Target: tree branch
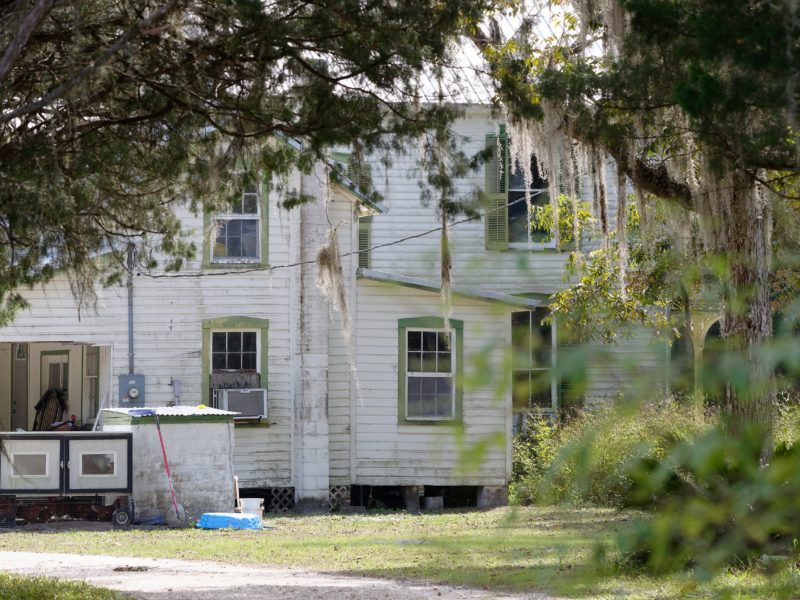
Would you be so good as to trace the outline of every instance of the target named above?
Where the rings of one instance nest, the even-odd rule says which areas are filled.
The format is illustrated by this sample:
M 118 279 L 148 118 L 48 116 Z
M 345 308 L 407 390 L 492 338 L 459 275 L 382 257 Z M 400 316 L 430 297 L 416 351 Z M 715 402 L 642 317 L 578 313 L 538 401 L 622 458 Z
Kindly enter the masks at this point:
M 140 35 L 145 30 L 150 28 L 170 14 L 176 7 L 178 0 L 169 0 L 167 3 L 149 17 L 136 22 L 124 33 L 117 38 L 113 44 L 106 49 L 95 59 L 77 73 L 53 89 L 38 100 L 27 105 L 21 106 L 0 116 L 0 123 L 7 122 L 18 117 L 38 110 L 58 99 L 89 77 L 95 70 L 109 62 L 118 51 Z

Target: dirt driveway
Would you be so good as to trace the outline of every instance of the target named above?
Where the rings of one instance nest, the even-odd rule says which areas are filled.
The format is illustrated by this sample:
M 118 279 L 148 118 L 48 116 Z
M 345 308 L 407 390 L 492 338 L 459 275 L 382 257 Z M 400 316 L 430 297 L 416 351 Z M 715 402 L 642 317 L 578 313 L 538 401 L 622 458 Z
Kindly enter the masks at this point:
M 65 579 L 84 580 L 91 584 L 125 592 L 143 600 L 171 599 L 180 600 L 240 600 L 260 598 L 384 600 L 517 598 L 527 598 L 535 600 L 557 600 L 546 594 L 502 595 L 482 590 L 435 585 L 416 582 L 400 582 L 377 579 L 323 574 L 305 570 L 268 567 L 237 566 L 212 562 L 124 557 L 22 552 L 0 552 L 0 571 L 29 575 L 41 575 Z

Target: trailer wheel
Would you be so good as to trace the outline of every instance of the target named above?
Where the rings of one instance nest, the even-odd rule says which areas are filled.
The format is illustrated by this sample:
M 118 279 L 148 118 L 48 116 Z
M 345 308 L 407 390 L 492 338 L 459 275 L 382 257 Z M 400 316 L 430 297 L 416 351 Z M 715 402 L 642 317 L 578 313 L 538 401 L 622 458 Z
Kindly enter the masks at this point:
M 113 512 L 112 517 L 112 522 L 115 527 L 126 527 L 130 525 L 132 520 L 129 510 L 123 508 L 119 508 Z

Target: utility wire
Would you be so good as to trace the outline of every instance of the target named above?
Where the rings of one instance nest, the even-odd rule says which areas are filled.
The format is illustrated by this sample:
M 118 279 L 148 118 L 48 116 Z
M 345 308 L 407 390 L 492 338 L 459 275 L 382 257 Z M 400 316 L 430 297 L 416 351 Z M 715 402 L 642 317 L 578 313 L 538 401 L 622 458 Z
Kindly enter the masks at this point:
M 138 274 L 154 279 L 198 278 L 203 277 L 235 275 L 258 272 L 271 271 L 296 267 L 316 263 L 314 259 L 280 265 L 245 268 L 238 268 L 233 270 L 196 273 L 153 274 L 137 269 Z M 367 249 L 350 251 L 340 255 L 344 257 L 354 255 L 400 244 L 410 240 L 420 238 L 441 231 L 443 227 L 439 226 L 428 230 L 391 241 L 371 246 Z M 469 217 L 453 222 L 448 226 L 453 227 L 480 219 L 480 215 Z M 526 200 L 524 196 L 505 205 L 505 209 Z M 504 207 L 488 209 L 493 212 L 499 210 Z M 543 192 L 539 191 L 531 195 L 535 196 Z

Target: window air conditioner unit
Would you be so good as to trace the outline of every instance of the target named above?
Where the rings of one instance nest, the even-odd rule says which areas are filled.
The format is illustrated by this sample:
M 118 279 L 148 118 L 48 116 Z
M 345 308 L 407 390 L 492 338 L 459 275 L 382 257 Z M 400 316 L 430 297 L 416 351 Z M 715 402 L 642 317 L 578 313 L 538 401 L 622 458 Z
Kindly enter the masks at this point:
M 240 413 L 235 419 L 267 418 L 267 389 L 218 389 L 214 391 L 214 402 L 215 408 Z

